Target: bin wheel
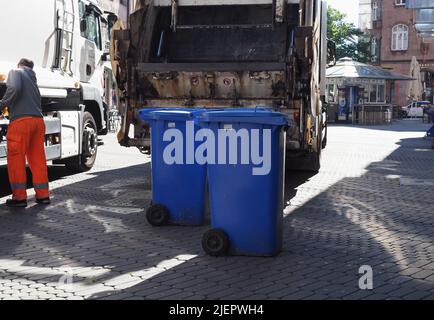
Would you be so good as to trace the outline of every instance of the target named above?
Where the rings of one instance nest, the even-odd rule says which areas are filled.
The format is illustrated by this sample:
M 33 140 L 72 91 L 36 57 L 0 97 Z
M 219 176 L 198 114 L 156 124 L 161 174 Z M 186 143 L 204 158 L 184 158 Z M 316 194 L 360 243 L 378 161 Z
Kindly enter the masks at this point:
M 168 224 L 169 220 L 169 211 L 165 206 L 157 204 L 158 205 L 153 205 L 148 208 L 146 213 L 146 217 L 149 223 L 153 226 L 163 226 Z
M 229 249 L 229 243 L 230 245 L 229 239 L 227 235 L 224 231 L 218 229 L 214 229 L 205 233 L 202 240 L 202 246 L 204 250 L 208 255 L 217 257 L 226 255 Z

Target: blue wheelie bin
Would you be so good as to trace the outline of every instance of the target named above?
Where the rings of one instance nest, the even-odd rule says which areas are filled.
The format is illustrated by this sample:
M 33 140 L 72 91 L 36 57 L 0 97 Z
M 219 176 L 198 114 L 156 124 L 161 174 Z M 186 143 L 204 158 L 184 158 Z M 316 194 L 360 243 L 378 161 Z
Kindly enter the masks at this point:
M 199 165 L 194 160 L 194 135 L 198 128 L 194 122 L 194 116 L 202 111 L 198 109 L 144 109 L 139 111 L 140 118 L 145 122 L 149 123 L 151 130 L 152 204 L 147 210 L 146 215 L 148 222 L 154 226 L 161 226 L 169 224 L 191 226 L 204 224 L 206 177 L 206 165 Z
M 229 110 L 205 112 L 198 115 L 197 121 L 200 126 L 211 130 L 216 138 L 218 146 L 216 151 L 215 163 L 208 163 L 208 176 L 212 229 L 203 236 L 202 245 L 205 252 L 212 256 L 233 255 L 262 256 L 274 256 L 280 253 L 282 246 L 282 226 L 284 203 L 284 181 L 286 130 L 288 123 L 288 118 L 283 114 L 262 109 Z M 262 163 L 258 160 L 262 157 Z M 226 137 L 231 134 L 231 138 Z
M 427 114 L 428 114 L 433 125 L 427 132 L 426 136 L 430 138 L 434 138 L 434 107 L 431 107 L 427 109 Z

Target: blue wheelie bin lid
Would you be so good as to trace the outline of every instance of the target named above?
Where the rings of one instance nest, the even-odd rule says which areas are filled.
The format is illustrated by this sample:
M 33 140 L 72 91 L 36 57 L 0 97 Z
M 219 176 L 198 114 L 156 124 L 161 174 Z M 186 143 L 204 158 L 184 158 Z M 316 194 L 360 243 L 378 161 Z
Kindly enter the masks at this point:
M 220 122 L 229 122 L 250 123 L 270 125 L 281 126 L 285 126 L 289 124 L 288 117 L 284 114 L 278 112 L 274 112 L 263 108 L 238 108 L 236 109 L 227 109 L 216 111 L 205 111 L 197 115 L 197 120 L 199 123 Z
M 148 121 L 152 119 L 150 115 L 151 115 L 152 112 L 159 110 L 158 108 L 145 108 L 138 111 L 139 115 L 139 118 L 143 121 Z
M 167 109 L 165 110 L 158 110 L 151 113 L 151 115 L 152 119 L 157 120 L 165 120 L 172 121 L 177 120 L 182 121 L 193 120 L 196 115 L 201 113 L 204 112 L 204 109 Z
M 139 116 L 142 121 L 159 120 L 189 120 L 193 119 L 196 114 L 204 111 L 205 109 L 194 108 L 187 109 L 189 108 L 147 108 L 139 110 Z

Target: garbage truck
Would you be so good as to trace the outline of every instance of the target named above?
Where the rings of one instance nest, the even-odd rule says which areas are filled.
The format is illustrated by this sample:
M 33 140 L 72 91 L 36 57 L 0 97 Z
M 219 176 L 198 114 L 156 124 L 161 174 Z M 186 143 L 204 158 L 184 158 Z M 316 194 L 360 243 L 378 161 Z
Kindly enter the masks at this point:
M 20 58 L 27 58 L 34 61 L 38 84 L 40 90 L 43 113 L 46 126 L 46 143 L 45 147 L 47 160 L 64 164 L 73 170 L 79 172 L 90 170 L 95 163 L 98 146 L 98 136 L 107 134 L 107 116 L 111 100 L 108 95 L 109 75 L 112 75 L 109 53 L 110 27 L 114 24 L 116 16 L 110 13 L 105 13 L 95 0 L 16 0 L 0 2 L 0 28 L 1 32 L 0 43 L 0 98 L 4 96 L 7 86 L 7 77 L 10 70 L 15 69 Z M 1 117 L 0 122 L 0 167 L 7 164 L 7 131 L 10 122 L 7 117 Z
M 325 67 L 335 61 L 335 46 L 327 40 L 327 3 L 321 0 L 137 0 L 127 27 L 119 25 L 113 30 L 111 45 L 112 67 L 122 94 L 122 128 L 118 135 L 119 144 L 128 147 L 136 147 L 147 153 L 149 146 L 149 127 L 138 117 L 138 110 L 145 108 L 184 108 L 189 107 L 222 108 L 264 107 L 287 114 L 291 122 L 286 144 L 287 162 L 290 168 L 309 171 L 319 171 L 321 154 L 327 143 L 327 133 L 325 89 Z

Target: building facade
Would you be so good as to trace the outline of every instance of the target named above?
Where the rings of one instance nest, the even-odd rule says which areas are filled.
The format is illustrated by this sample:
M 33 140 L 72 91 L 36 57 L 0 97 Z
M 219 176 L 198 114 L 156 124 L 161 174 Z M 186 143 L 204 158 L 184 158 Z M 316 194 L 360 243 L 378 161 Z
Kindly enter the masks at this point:
M 104 10 L 111 12 L 115 14 L 125 23 L 128 21 L 128 17 L 131 10 L 132 0 L 99 0 L 100 3 Z
M 371 0 L 359 0 L 359 27 L 364 33 L 372 28 L 372 17 L 371 19 L 372 9 Z
M 411 61 L 413 56 L 417 59 L 421 66 L 421 76 L 424 88 L 423 99 L 433 101 L 434 73 L 434 44 L 424 43 L 422 39 L 417 34 L 413 24 L 413 11 L 406 8 L 406 0 L 370 0 L 371 10 L 371 24 L 367 31 L 371 37 L 371 62 L 384 68 L 392 70 L 395 72 L 408 75 L 410 72 Z M 392 82 L 387 89 L 388 101 L 391 103 L 403 106 L 408 104 L 411 100 L 408 96 L 408 87 L 410 85 L 406 82 Z M 366 7 L 366 1 L 362 0 L 364 4 Z

